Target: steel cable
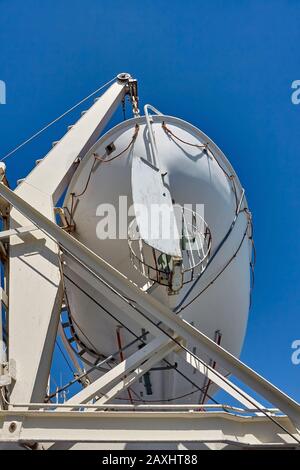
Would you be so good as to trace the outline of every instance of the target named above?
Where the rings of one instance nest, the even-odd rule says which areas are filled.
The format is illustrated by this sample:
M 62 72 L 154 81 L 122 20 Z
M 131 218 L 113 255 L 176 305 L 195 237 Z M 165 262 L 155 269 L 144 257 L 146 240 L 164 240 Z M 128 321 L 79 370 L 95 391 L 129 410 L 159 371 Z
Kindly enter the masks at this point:
M 90 94 L 81 100 L 62 114 L 52 121 L 45 126 L 34 134 L 5 155 L 0 159 L 1 162 L 5 160 L 14 154 L 41 134 L 53 125 L 78 107 L 90 98 L 103 89 L 107 86 L 111 84 L 117 77 L 115 76 L 110 80 Z

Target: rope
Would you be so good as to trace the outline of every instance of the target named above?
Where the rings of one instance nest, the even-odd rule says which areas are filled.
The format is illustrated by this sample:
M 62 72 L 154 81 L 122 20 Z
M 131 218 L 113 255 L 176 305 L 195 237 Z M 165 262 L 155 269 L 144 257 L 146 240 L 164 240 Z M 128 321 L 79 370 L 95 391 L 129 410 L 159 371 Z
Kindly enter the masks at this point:
M 40 135 L 43 132 L 60 120 L 68 114 L 86 101 L 104 88 L 113 82 L 117 77 L 113 77 L 113 78 L 100 87 L 90 94 L 77 103 L 62 114 L 45 126 L 37 132 L 20 144 L 1 158 L 0 161 L 4 161 L 5 160 L 14 154 L 20 149 Z
M 57 340 L 56 339 L 56 344 L 62 355 L 64 359 L 72 373 L 73 375 L 74 371 L 73 368 L 72 368 L 70 363 L 67 358 Z
M 205 151 L 209 151 L 218 165 L 227 177 L 230 179 L 234 178 L 234 175 L 231 175 L 228 173 L 226 171 L 220 164 L 218 160 L 213 152 L 209 146 L 209 143 L 201 144 L 202 145 L 196 144 L 195 144 L 185 141 L 174 134 L 166 125 L 164 121 L 163 120 L 162 127 L 167 134 L 168 135 L 173 137 L 177 140 L 187 145 L 201 149 Z
M 184 351 L 189 354 L 202 364 L 205 367 L 211 371 L 216 372 L 211 366 L 207 364 L 198 356 L 183 345 L 182 345 L 180 341 L 175 338 L 169 333 L 162 328 L 143 312 L 135 306 L 131 304 L 132 307 L 136 310 L 146 319 L 160 330 L 164 334 L 176 344 Z M 289 435 L 293 439 L 299 444 L 300 442 L 286 427 L 282 425 L 275 419 L 266 412 L 242 391 L 237 388 L 233 383 L 230 383 L 230 387 L 241 395 L 245 398 L 252 404 L 254 408 L 265 416 L 277 426 Z M 78 289 L 82 290 L 85 294 L 89 296 L 82 288 L 69 278 L 69 280 L 75 284 Z M 221 379 L 224 380 L 221 374 L 218 374 Z M 97 301 L 91 297 L 92 300 L 97 303 Z M 129 330 L 127 326 L 124 327 Z M 168 363 L 167 359 L 164 361 Z
M 248 222 L 241 241 L 237 249 L 231 257 L 223 267 L 214 278 L 214 279 L 205 286 L 196 296 L 183 306 L 180 309 L 176 310 L 176 314 L 178 314 L 189 306 L 207 290 L 218 278 L 226 269 L 236 257 L 244 241 L 247 234 L 249 224 Z
M 72 198 L 74 197 L 78 198 L 82 196 L 86 191 L 90 181 L 92 173 L 94 169 L 96 161 L 100 161 L 104 163 L 107 163 L 112 161 L 121 156 L 134 144 L 138 134 L 139 129 L 139 125 L 137 124 L 136 124 L 134 133 L 132 138 L 126 148 L 124 149 L 119 153 L 113 157 L 109 159 L 105 159 L 105 156 L 101 157 L 100 157 L 95 153 L 93 154 L 94 158 L 94 161 L 91 168 L 84 188 L 79 194 L 73 193 L 71 194 Z
M 125 328 L 129 332 L 144 346 L 147 344 L 143 339 L 143 338 L 148 332 L 143 333 L 143 335 L 139 336 L 125 324 L 118 319 L 110 312 L 105 308 L 92 296 L 87 292 L 72 279 L 64 273 L 64 277 L 91 300 L 106 313 Z M 203 392 L 203 388 L 200 387 L 177 368 L 173 369 L 187 380 L 190 384 L 197 388 L 197 390 Z M 215 404 L 219 404 L 214 398 L 207 394 L 208 398 L 212 400 Z M 169 366 L 173 366 L 167 359 L 162 360 Z M 159 323 L 155 325 L 159 327 Z M 142 400 L 146 402 L 148 400 Z M 156 322 L 151 322 L 154 324 Z M 163 331 L 160 327 L 159 329 Z
M 205 363 L 201 358 L 191 351 L 178 340 L 172 336 L 169 332 L 165 330 L 158 324 L 148 316 L 136 305 L 134 301 L 130 300 L 114 289 L 110 286 L 111 290 L 124 301 L 128 304 L 143 317 L 153 325 L 157 327 L 160 331 L 175 343 L 181 349 L 187 353 L 195 359 L 200 363 L 207 369 L 218 375 L 221 380 L 225 381 L 225 378 L 219 373 L 213 369 L 210 365 Z M 266 412 L 259 406 L 241 390 L 234 384 L 230 383 L 230 388 L 237 392 L 244 398 L 248 400 L 258 412 L 262 413 L 266 417 L 277 426 L 285 432 L 294 440 L 300 445 L 300 440 L 294 436 L 286 427 L 282 425 L 275 419 Z M 83 266 L 90 272 L 102 283 L 107 284 L 102 278 L 92 271 L 83 263 L 79 261 L 82 266 Z M 104 308 L 94 299 L 88 294 L 77 284 L 69 278 L 69 279 L 77 288 L 85 293 L 89 297 L 97 304 L 102 308 Z M 170 365 L 166 359 L 163 361 Z M 127 326 L 123 325 L 129 331 L 130 331 Z M 136 338 L 137 334 L 133 333 Z M 249 225 L 247 224 L 247 230 Z M 175 370 L 179 372 L 177 368 Z M 190 379 L 186 378 L 190 381 Z
M 199 392 L 199 390 L 193 390 L 193 391 L 186 393 L 182 395 L 167 399 L 155 400 L 147 400 L 149 399 L 143 400 L 139 398 L 135 399 L 136 402 L 151 403 L 155 404 L 156 403 L 160 404 L 161 403 L 166 403 L 178 400 L 192 395 Z M 128 401 L 130 400 L 126 398 L 116 397 L 115 399 L 123 401 Z
M 235 182 L 235 175 L 233 174 L 229 174 L 222 166 L 216 157 L 214 153 L 210 147 L 208 142 L 204 144 L 198 145 L 200 144 L 194 144 L 186 141 L 180 138 L 171 131 L 166 125 L 164 121 L 163 120 L 162 127 L 163 129 L 169 137 L 170 136 L 187 145 L 198 148 L 203 150 L 203 152 L 210 153 L 214 160 L 225 175 L 227 177 L 231 184 L 235 199 L 236 207 L 236 212 L 238 208 L 238 201 L 237 190 Z
M 208 145 L 208 143 L 199 145 L 200 144 L 196 144 L 190 143 L 188 142 L 183 140 L 174 134 L 166 125 L 164 121 L 163 120 L 162 127 L 167 134 L 172 136 L 179 141 L 187 145 L 199 148 L 203 149 L 202 148 L 206 149 Z
M 128 304 L 143 317 L 153 325 L 157 327 L 160 331 L 175 343 L 181 349 L 193 357 L 209 370 L 215 373 L 217 373 L 220 378 L 225 381 L 225 378 L 221 374 L 217 372 L 209 365 L 204 362 L 201 358 L 191 351 L 178 340 L 165 330 L 157 323 L 145 314 L 135 303 L 135 302 L 122 295 L 121 293 L 117 291 L 104 280 L 78 259 L 76 260 L 86 269 L 90 272 L 103 284 L 107 285 L 110 289 L 113 292 L 124 301 Z M 261 413 L 265 416 L 277 426 L 289 435 L 294 440 L 300 445 L 300 440 L 294 436 L 286 427 L 282 425 L 266 412 L 233 384 L 234 383 L 230 383 L 230 388 L 239 393 L 245 398 Z M 70 278 L 69 279 L 75 286 L 89 297 L 103 310 L 103 306 L 98 303 L 93 297 L 88 294 L 77 284 Z M 124 324 L 122 325 L 136 337 L 138 336 L 133 332 Z M 164 360 L 167 364 L 172 365 L 165 358 Z M 185 376 L 187 380 L 191 383 L 193 382 L 189 378 Z M 72 253 L 71 255 L 75 260 L 76 258 Z M 123 323 L 118 320 L 121 325 Z M 142 339 L 142 343 L 146 344 Z M 108 312 L 113 317 L 112 313 Z M 174 369 L 178 372 L 180 370 Z M 182 372 L 181 375 L 185 375 Z M 196 386 L 201 390 L 200 387 Z
M 101 354 L 97 349 L 78 324 L 74 318 L 71 314 L 70 304 L 69 301 L 65 284 L 64 280 L 64 276 L 62 258 L 61 253 L 59 253 L 59 267 L 64 295 L 65 298 L 68 315 L 70 322 L 70 327 L 73 328 L 75 334 L 75 331 L 73 325 L 71 327 L 71 322 L 75 324 L 78 328 L 81 333 L 86 339 L 90 345 L 93 349 L 92 351 L 89 346 L 88 349 L 99 358 Z M 84 348 L 87 349 L 87 348 L 84 344 Z M 77 355 L 77 351 L 74 350 L 74 351 Z
M 90 170 L 88 176 L 86 183 L 83 189 L 79 194 L 73 193 L 70 194 L 71 196 L 70 223 L 74 223 L 74 213 L 76 208 L 74 203 L 74 199 L 77 198 L 77 199 L 84 195 L 89 185 L 93 171 L 95 167 L 96 162 L 99 161 L 102 163 L 107 163 L 112 161 L 118 158 L 124 154 L 128 150 L 133 146 L 137 138 L 139 130 L 139 125 L 136 123 L 134 133 L 128 145 L 123 150 L 113 157 L 109 159 L 106 159 L 105 156 L 101 157 L 95 153 L 93 154 L 94 160 Z
M 239 211 L 235 216 L 232 223 L 224 237 L 221 241 L 213 254 L 210 258 L 206 266 L 205 271 L 202 272 L 194 282 L 192 285 L 184 295 L 184 296 L 174 310 L 176 312 L 178 312 L 178 309 L 182 306 L 189 296 L 192 291 L 198 283 L 206 271 L 220 251 L 224 244 L 227 240 L 232 232 L 241 213 L 244 213 L 249 214 L 247 210 L 243 209 L 244 210 Z M 252 219 L 248 219 L 247 226 L 247 231 L 248 229 L 251 224 L 250 225 L 248 221 Z
M 139 130 L 139 126 L 137 123 L 135 126 L 135 130 L 132 138 L 130 142 L 127 147 L 120 152 L 120 153 L 109 159 L 107 159 L 104 157 L 100 157 L 96 154 L 94 154 L 94 156 L 95 160 L 100 161 L 104 163 L 107 163 L 112 161 L 116 159 L 125 153 L 135 142 L 137 138 Z

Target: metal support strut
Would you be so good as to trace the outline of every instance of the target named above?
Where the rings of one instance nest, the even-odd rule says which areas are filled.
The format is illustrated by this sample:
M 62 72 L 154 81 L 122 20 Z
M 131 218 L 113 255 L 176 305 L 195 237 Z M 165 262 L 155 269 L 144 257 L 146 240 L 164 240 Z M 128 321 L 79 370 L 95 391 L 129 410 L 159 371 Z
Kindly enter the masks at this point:
M 9 336 L 8 359 L 12 380 L 5 381 L 1 362 L 0 371 L 1 406 L 0 415 L 0 443 L 41 442 L 123 442 L 126 428 L 126 441 L 144 441 L 179 442 L 194 441 L 212 443 L 218 442 L 233 446 L 300 446 L 300 405 L 185 320 L 183 312 L 177 315 L 168 307 L 139 288 L 118 271 L 55 223 L 55 206 L 75 171 L 77 159 L 83 157 L 95 142 L 116 108 L 128 94 L 132 102 L 134 117 L 139 115 L 136 81 L 127 74 L 119 74 L 118 78 L 23 181 L 14 192 L 0 181 L 0 205 L 11 206 L 10 225 L 0 235 L 0 241 L 9 244 L 10 271 L 9 276 Z M 60 267 L 61 250 L 76 263 L 76 273 L 69 268 L 73 277 L 86 283 L 94 290 L 109 298 L 113 305 L 153 337 L 149 342 L 61 405 L 44 402 L 63 297 L 63 290 Z M 177 407 L 146 410 L 137 407 L 123 409 L 117 405 L 111 410 L 110 400 L 126 389 L 172 352 L 179 355 L 206 378 L 206 383 L 215 383 L 242 404 L 252 419 L 245 418 L 245 409 L 209 412 L 199 411 L 203 405 L 197 405 L 197 411 L 191 404 L 188 412 Z M 216 362 L 220 368 L 229 372 L 278 408 L 269 410 L 213 367 Z M 191 351 L 190 344 L 194 345 L 214 362 L 210 364 Z M 151 127 L 148 109 L 157 110 L 148 106 L 146 113 L 151 137 Z M 155 427 L 156 435 L 149 433 Z M 104 405 L 109 411 L 102 411 Z

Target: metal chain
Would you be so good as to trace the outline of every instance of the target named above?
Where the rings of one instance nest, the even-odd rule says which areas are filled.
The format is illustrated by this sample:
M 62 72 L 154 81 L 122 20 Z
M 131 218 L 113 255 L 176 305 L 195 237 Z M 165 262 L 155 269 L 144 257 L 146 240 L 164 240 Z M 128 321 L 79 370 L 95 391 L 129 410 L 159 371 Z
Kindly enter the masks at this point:
M 136 94 L 136 88 L 133 87 L 132 83 L 129 83 L 129 92 L 132 105 L 133 114 L 135 118 L 140 117 L 140 111 L 138 107 L 138 98 Z
M 140 116 L 140 112 L 138 106 L 136 98 L 133 96 L 132 95 L 132 99 L 133 111 L 134 117 L 138 117 Z

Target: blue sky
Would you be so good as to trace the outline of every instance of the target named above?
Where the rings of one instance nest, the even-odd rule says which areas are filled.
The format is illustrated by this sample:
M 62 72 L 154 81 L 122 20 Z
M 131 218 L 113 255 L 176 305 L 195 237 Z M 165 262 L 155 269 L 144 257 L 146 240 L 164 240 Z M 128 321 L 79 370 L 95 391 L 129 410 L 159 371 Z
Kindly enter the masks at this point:
M 0 105 L 0 157 L 44 125 L 119 72 L 128 71 L 139 80 L 139 91 L 142 104 L 149 102 L 167 114 L 175 115 L 191 122 L 210 136 L 222 149 L 230 160 L 244 185 L 250 207 L 253 213 L 257 256 L 253 301 L 242 359 L 300 402 L 300 367 L 291 363 L 291 342 L 300 338 L 299 313 L 299 249 L 300 107 L 291 103 L 291 83 L 300 77 L 300 3 L 296 0 L 217 0 L 153 1 L 87 0 L 41 1 L 0 0 L 0 79 L 7 83 L 7 105 Z M 35 160 L 45 155 L 53 140 L 58 140 L 79 113 L 75 113 L 7 161 L 9 179 L 12 185 L 32 168 Z

